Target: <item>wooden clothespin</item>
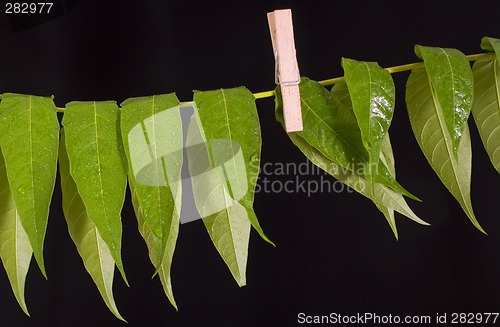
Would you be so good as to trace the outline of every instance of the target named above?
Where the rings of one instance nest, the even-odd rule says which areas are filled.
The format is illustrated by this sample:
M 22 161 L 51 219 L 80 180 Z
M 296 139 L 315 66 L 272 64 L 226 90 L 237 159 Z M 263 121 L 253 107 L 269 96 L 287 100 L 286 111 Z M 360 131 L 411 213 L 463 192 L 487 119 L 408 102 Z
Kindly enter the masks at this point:
M 303 131 L 300 97 L 299 89 L 300 77 L 296 55 L 291 9 L 275 10 L 267 14 L 276 64 L 275 77 L 276 84 L 280 84 L 283 102 L 283 112 L 286 132 Z

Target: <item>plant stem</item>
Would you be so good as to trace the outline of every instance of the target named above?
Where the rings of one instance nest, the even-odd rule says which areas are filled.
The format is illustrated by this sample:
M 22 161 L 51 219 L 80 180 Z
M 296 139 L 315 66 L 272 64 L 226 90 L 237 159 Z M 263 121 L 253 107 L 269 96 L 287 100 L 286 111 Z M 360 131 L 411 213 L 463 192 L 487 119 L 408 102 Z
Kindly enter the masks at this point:
M 412 63 L 384 68 L 392 74 L 402 72 L 423 68 L 425 67 L 423 62 Z M 484 53 L 468 55 L 466 57 L 468 61 L 486 60 L 495 58 L 495 53 L 491 52 L 487 52 L 489 53 Z M 324 86 L 329 86 L 344 81 L 344 76 L 330 79 L 319 81 L 320 84 Z M 271 90 L 262 92 L 254 93 L 254 98 L 259 99 L 272 97 L 276 94 L 274 90 Z M 181 102 L 180 105 L 182 107 L 191 106 L 193 102 L 189 101 L 187 102 Z M 64 112 L 64 108 L 57 107 L 57 112 Z M 0 93 L 0 100 L 2 97 Z

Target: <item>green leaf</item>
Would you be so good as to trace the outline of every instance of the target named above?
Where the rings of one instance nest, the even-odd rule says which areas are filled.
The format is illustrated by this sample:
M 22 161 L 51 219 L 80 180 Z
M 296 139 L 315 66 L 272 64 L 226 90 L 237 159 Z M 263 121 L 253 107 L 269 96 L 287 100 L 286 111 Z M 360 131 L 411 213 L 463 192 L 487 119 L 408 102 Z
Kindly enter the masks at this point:
M 378 166 L 381 145 L 387 133 L 392 120 L 395 102 L 395 89 L 391 74 L 376 63 L 370 62 L 364 62 L 343 58 L 342 63 L 345 74 L 345 78 L 353 105 L 353 110 L 360 128 L 363 145 L 368 152 L 369 156 L 369 167 L 368 171 L 369 175 L 376 175 L 376 171 Z
M 66 105 L 62 123 L 65 129 L 66 141 L 66 146 L 70 167 L 70 173 L 77 186 L 80 195 L 84 203 L 88 216 L 96 226 L 102 238 L 109 248 L 117 266 L 127 284 L 126 278 L 121 257 L 121 240 L 122 228 L 120 215 L 125 196 L 127 181 L 126 167 L 119 129 L 118 116 L 118 108 L 115 102 L 108 101 L 104 102 L 71 102 Z
M 181 203 L 181 174 L 183 159 L 183 138 L 179 102 L 175 94 L 168 94 L 129 99 L 122 103 L 121 120 L 122 137 L 129 165 L 129 180 L 133 185 L 141 213 L 148 227 L 160 241 L 156 250 L 157 257 L 153 261 L 154 266 L 158 267 L 163 259 L 166 245 L 169 241 L 168 237 L 172 224 L 178 225 Z M 177 235 L 173 235 L 174 239 L 172 243 L 174 248 L 168 250 L 173 254 Z
M 247 89 L 243 87 L 228 89 L 222 89 L 210 91 L 194 91 L 194 102 L 196 106 L 198 121 L 203 131 L 203 138 L 208 141 L 207 145 L 209 150 L 210 159 L 213 166 L 219 166 L 228 160 L 230 164 L 222 166 L 228 171 L 224 171 L 224 178 L 230 182 L 228 189 L 232 197 L 245 207 L 251 224 L 263 239 L 274 245 L 264 233 L 260 225 L 253 209 L 254 194 L 260 168 L 261 140 L 260 124 L 253 94 Z M 241 156 L 245 167 L 237 167 L 236 163 L 240 160 L 232 160 L 237 156 Z
M 381 143 L 379 158 L 382 162 L 389 170 L 391 176 L 396 177 L 394 156 L 390 139 L 388 132 Z M 332 95 L 347 109 L 354 114 L 353 111 L 351 99 L 347 85 L 345 82 L 341 82 L 334 85 L 331 90 Z M 377 207 L 383 214 L 390 226 L 397 240 L 398 238 L 398 233 L 395 220 L 394 209 L 374 202 Z M 404 201 L 406 206 L 406 202 L 402 196 L 398 201 Z M 373 195 L 376 190 L 371 190 Z M 424 221 L 419 220 L 419 223 Z M 375 185 L 373 182 L 371 185 Z
M 170 269 L 178 234 L 181 204 L 181 174 L 183 159 L 183 138 L 179 102 L 175 94 L 168 94 L 128 99 L 121 104 L 121 130 L 129 167 L 129 183 L 140 232 L 147 244 L 151 261 L 159 274 L 166 294 L 172 304 L 177 308 L 172 291 L 170 275 Z
M 7 171 L 8 180 L 22 225 L 27 234 L 37 262 L 43 275 L 46 277 L 43 255 L 43 246 L 48 219 L 49 207 L 54 189 L 57 165 L 59 126 L 55 107 L 52 98 L 13 94 L 3 94 L 0 106 L 0 143 Z
M 473 224 L 484 233 L 474 214 L 470 198 L 471 162 L 472 157 L 469 130 L 467 125 L 465 125 L 458 150 L 458 159 L 454 156 L 453 140 L 447 127 L 444 111 L 430 83 L 430 79 L 425 69 L 418 69 L 411 72 L 407 83 L 406 100 L 411 126 L 418 143 L 429 163 L 442 182 L 457 200 Z
M 173 295 L 170 272 L 171 268 L 172 259 L 179 228 L 178 224 L 172 224 L 168 236 L 168 240 L 162 261 L 155 267 L 157 271 L 165 293 L 170 302 L 177 311 L 177 305 Z M 161 250 L 161 246 L 162 241 L 156 236 L 146 223 L 143 215 L 140 209 L 140 207 L 133 184 L 130 184 L 132 202 L 138 223 L 138 228 L 141 235 L 146 242 L 148 249 L 150 259 L 152 262 L 157 260 L 158 256 L 157 250 Z M 178 218 L 174 215 L 173 221 Z
M 304 154 L 311 162 L 328 173 L 333 177 L 347 185 L 359 193 L 372 200 L 375 204 L 392 209 L 404 215 L 419 224 L 428 225 L 425 221 L 421 220 L 409 207 L 401 194 L 380 183 L 373 183 L 369 180 L 364 178 L 349 170 L 342 167 L 329 159 L 311 145 L 296 133 L 288 133 L 291 140 Z
M 18 302 L 25 314 L 29 316 L 24 295 L 26 277 L 28 272 L 31 259 L 33 253 L 28 236 L 22 226 L 8 182 L 3 156 L 0 153 L 0 256 L 7 274 L 14 294 Z
M 473 77 L 470 65 L 467 59 L 463 53 L 455 49 L 451 49 L 432 47 L 428 47 L 416 45 L 415 48 L 416 55 L 423 59 L 435 99 L 439 104 L 443 113 L 444 122 L 452 141 L 452 149 L 456 160 L 458 157 L 458 149 L 471 109 L 473 98 Z
M 481 48 L 488 51 L 494 51 L 496 54 L 497 60 L 500 61 L 500 40 L 495 38 L 487 37 L 483 37 L 481 41 Z
M 500 173 L 500 65 L 498 59 L 492 60 L 476 61 L 473 66 L 474 82 L 474 101 L 472 109 L 473 116 L 485 148 L 495 169 Z
M 61 130 L 61 138 L 59 156 L 59 163 L 61 180 L 62 200 L 63 211 L 68 227 L 69 233 L 83 261 L 85 267 L 92 278 L 108 308 L 118 319 L 125 321 L 118 311 L 113 295 L 112 288 L 113 280 L 114 276 L 115 262 L 109 248 L 102 238 L 96 226 L 89 217 L 84 203 L 78 192 L 77 186 L 70 174 L 69 162 L 66 151 L 64 130 Z
M 200 214 L 211 239 L 217 250 L 225 262 L 239 286 L 246 286 L 246 269 L 248 254 L 248 246 L 251 226 L 248 215 L 248 210 L 237 201 L 243 192 L 238 184 L 244 184 L 246 179 L 243 173 L 245 165 L 239 146 L 233 140 L 212 139 L 208 142 L 205 134 L 200 128 L 198 112 L 194 112 L 189 125 L 186 145 L 193 192 L 196 207 Z M 229 154 L 224 161 L 214 160 L 210 157 L 222 157 L 224 153 Z M 207 142 L 212 145 L 211 154 Z M 241 180 L 230 179 L 231 175 Z M 234 149 L 227 149 L 234 146 Z
M 300 86 L 300 91 L 304 130 L 296 133 L 329 159 L 344 168 L 355 172 L 364 177 L 370 178 L 414 199 L 418 199 L 402 187 L 391 175 L 386 166 L 379 162 L 377 169 L 378 175 L 371 177 L 366 174 L 366 167 L 369 161 L 368 154 L 363 145 L 359 128 L 354 115 L 347 109 L 329 92 L 319 83 L 303 77 Z M 280 92 L 278 87 L 276 93 L 276 119 L 284 125 Z

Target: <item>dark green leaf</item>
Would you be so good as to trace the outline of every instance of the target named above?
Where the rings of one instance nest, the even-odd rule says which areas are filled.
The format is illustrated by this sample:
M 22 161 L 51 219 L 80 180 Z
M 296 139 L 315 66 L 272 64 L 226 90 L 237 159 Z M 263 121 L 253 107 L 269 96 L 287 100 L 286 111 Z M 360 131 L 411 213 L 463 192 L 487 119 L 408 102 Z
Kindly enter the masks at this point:
M 363 144 L 369 155 L 369 166 L 368 173 L 375 176 L 378 165 L 381 145 L 390 126 L 393 114 L 395 102 L 395 89 L 391 74 L 376 63 L 368 62 L 364 62 L 343 58 L 342 65 L 344 69 L 346 81 L 353 105 L 353 110 L 360 128 Z
M 48 219 L 49 207 L 53 192 L 56 175 L 59 138 L 59 124 L 56 113 L 56 108 L 51 98 L 26 95 L 4 94 L 0 106 L 0 141 L 7 171 L 8 180 L 22 225 L 27 234 L 37 262 L 42 272 L 46 276 L 43 257 L 43 246 Z
M 378 183 L 374 183 L 358 175 L 351 171 L 340 166 L 326 157 L 308 143 L 296 133 L 288 133 L 291 140 L 304 154 L 314 164 L 325 171 L 338 180 L 344 183 L 361 194 L 369 198 L 377 205 L 388 208 L 393 209 L 420 224 L 429 225 L 416 216 L 409 207 L 401 194 L 382 184 Z
M 369 160 L 368 154 L 363 145 L 359 128 L 354 115 L 328 91 L 318 83 L 303 77 L 300 86 L 301 102 L 304 130 L 296 133 L 331 161 L 364 177 L 368 177 L 366 170 Z M 377 169 L 378 174 L 372 179 L 414 199 L 418 199 L 407 191 L 393 178 L 385 165 L 379 161 Z M 276 119 L 283 124 L 282 106 L 279 86 L 277 90 Z
M 434 95 L 434 100 L 438 102 L 442 112 L 445 125 L 452 140 L 452 149 L 456 160 L 458 157 L 458 150 L 461 138 L 465 128 L 471 109 L 473 98 L 473 77 L 469 62 L 463 53 L 455 49 L 448 49 L 442 48 L 421 46 L 417 45 L 415 48 L 416 55 L 424 60 L 425 66 Z
M 121 240 L 122 228 L 120 215 L 125 196 L 127 181 L 126 167 L 119 129 L 118 116 L 118 108 L 115 102 L 108 101 L 106 102 L 71 102 L 66 105 L 63 121 L 66 138 L 66 148 L 69 160 L 70 173 L 78 188 L 78 192 L 82 199 L 89 217 L 96 226 L 102 238 L 109 248 L 117 266 L 126 282 L 126 278 L 121 257 Z

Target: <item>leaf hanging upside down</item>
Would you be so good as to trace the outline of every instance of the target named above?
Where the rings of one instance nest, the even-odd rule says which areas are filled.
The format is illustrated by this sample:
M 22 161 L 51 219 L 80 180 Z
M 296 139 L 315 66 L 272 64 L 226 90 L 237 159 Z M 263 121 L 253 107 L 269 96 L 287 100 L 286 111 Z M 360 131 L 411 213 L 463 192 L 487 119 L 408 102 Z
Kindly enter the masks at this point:
M 102 238 L 96 226 L 89 217 L 84 204 L 80 196 L 76 185 L 70 174 L 69 163 L 66 151 L 64 131 L 62 129 L 59 156 L 59 163 L 61 180 L 62 202 L 64 216 L 67 223 L 70 236 L 76 246 L 77 250 L 81 257 L 86 269 L 92 278 L 108 308 L 118 319 L 125 321 L 119 312 L 116 306 L 112 290 L 112 286 L 114 277 L 115 262 L 109 248 Z
M 486 50 L 496 50 L 497 59 L 491 60 L 484 60 L 476 61 L 473 66 L 474 84 L 474 100 L 472 110 L 473 117 L 477 126 L 484 146 L 495 169 L 500 173 L 500 60 L 500 40 L 491 38 L 483 38 L 482 48 Z
M 360 128 L 363 144 L 369 155 L 369 167 L 368 172 L 370 176 L 376 175 L 380 156 L 381 145 L 387 133 L 392 120 L 395 102 L 395 89 L 391 74 L 376 63 L 368 62 L 362 62 L 350 59 L 343 58 L 342 63 L 345 73 L 345 79 L 351 98 L 354 114 Z
M 411 126 L 418 143 L 427 160 L 442 182 L 457 200 L 471 221 L 480 231 L 484 233 L 475 216 L 472 207 L 470 196 L 471 166 L 472 155 L 471 148 L 469 130 L 467 125 L 465 125 L 456 157 L 454 153 L 453 139 L 446 124 L 445 113 L 438 100 L 425 69 L 412 70 L 407 83 L 406 100 Z
M 457 160 L 458 156 L 458 150 L 471 110 L 473 95 L 473 77 L 470 65 L 467 59 L 463 53 L 455 49 L 432 47 L 428 47 L 416 45 L 415 48 L 416 55 L 424 60 L 425 67 L 430 85 L 433 90 L 434 100 L 439 103 L 442 113 L 443 122 L 447 129 L 449 137 L 451 137 L 453 154 Z
M 122 228 L 120 215 L 125 198 L 127 179 L 125 161 L 119 130 L 118 116 L 119 112 L 116 103 L 111 101 L 101 102 L 72 102 L 67 104 L 62 122 L 65 130 L 66 146 L 71 176 L 75 182 L 89 217 L 96 226 L 100 235 L 109 248 L 117 266 L 124 280 L 128 285 L 121 257 L 121 244 Z
M 28 95 L 10 94 L 3 95 L 0 105 L 0 142 L 7 172 L 7 177 L 22 225 L 27 234 L 37 262 L 42 274 L 46 277 L 43 255 L 43 246 L 48 220 L 49 208 L 54 188 L 56 176 L 59 136 L 59 124 L 55 107 L 52 98 Z
M 130 190 L 140 232 L 148 247 L 150 259 L 158 273 L 165 292 L 173 306 L 177 309 L 172 290 L 170 271 L 179 228 L 182 186 L 181 179 L 181 173 L 183 161 L 183 138 L 179 102 L 174 93 L 144 97 L 128 99 L 121 104 L 121 131 L 127 157 L 129 170 L 128 174 Z
M 26 278 L 28 272 L 31 259 L 33 253 L 28 236 L 21 223 L 11 191 L 8 182 L 3 157 L 0 153 L 0 256 L 9 279 L 15 297 L 25 314 L 29 315 L 25 301 L 24 293 Z

